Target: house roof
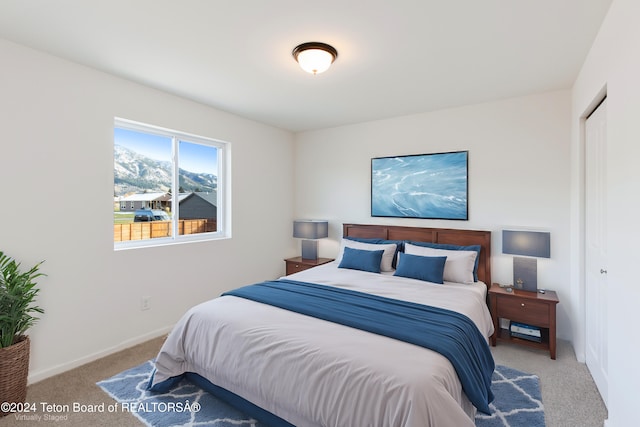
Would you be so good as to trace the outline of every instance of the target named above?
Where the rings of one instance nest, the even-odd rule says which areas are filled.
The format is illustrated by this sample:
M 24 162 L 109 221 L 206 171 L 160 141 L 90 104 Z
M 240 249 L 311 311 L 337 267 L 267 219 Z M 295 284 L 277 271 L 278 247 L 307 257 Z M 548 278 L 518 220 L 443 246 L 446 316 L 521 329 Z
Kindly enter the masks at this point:
M 181 203 L 185 200 L 192 197 L 198 197 L 204 200 L 214 206 L 217 206 L 217 192 L 193 192 L 191 193 L 179 193 L 179 203 Z
M 120 201 L 166 201 L 171 199 L 171 195 L 169 193 L 159 192 L 153 192 L 149 193 L 138 193 L 126 196 L 120 198 Z
M 114 201 L 120 201 L 124 202 L 135 201 L 142 201 L 146 202 L 155 201 L 171 201 L 171 193 L 155 192 L 150 193 L 138 193 L 126 196 L 118 197 L 114 197 Z M 191 197 L 196 196 L 201 198 L 215 206 L 217 205 L 217 193 L 215 192 L 187 192 L 178 194 L 178 204 Z
M 119 0 L 99 2 L 82 0 L 40 1 L 2 0 L 0 7 L 0 37 L 257 121 L 293 131 L 310 130 L 444 109 L 559 89 L 570 89 L 590 48 L 612 0 L 462 1 L 424 0 L 326 0 L 319 2 L 276 0 L 251 2 L 218 0 L 201 1 L 193 0 L 153 2 L 153 14 L 149 10 L 150 2 Z M 328 71 L 315 77 L 300 70 L 291 53 L 296 45 L 313 40 L 328 43 L 337 48 L 338 58 Z
M 214 192 L 199 192 L 193 193 L 196 195 L 200 197 L 211 204 L 215 206 L 217 206 L 217 192 L 213 191 Z

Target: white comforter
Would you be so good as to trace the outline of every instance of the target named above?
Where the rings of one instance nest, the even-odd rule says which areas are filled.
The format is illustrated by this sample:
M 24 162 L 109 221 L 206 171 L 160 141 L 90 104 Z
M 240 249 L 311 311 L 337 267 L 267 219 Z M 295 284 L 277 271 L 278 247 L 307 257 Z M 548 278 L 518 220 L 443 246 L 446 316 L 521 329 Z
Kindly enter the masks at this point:
M 201 304 L 188 311 L 170 334 L 157 357 L 154 384 L 185 372 L 195 372 L 217 385 L 235 393 L 297 426 L 404 426 L 408 427 L 449 426 L 456 427 L 473 426 L 474 409 L 464 394 L 454 368 L 446 358 L 428 349 L 233 296 L 225 296 Z M 411 279 L 337 268 L 336 262 L 291 275 L 287 279 L 338 286 L 388 297 L 416 302 L 462 312 L 472 319 L 486 338 L 493 333 L 493 325 L 485 302 L 486 288 L 484 284 L 467 285 L 448 283 L 438 285 Z

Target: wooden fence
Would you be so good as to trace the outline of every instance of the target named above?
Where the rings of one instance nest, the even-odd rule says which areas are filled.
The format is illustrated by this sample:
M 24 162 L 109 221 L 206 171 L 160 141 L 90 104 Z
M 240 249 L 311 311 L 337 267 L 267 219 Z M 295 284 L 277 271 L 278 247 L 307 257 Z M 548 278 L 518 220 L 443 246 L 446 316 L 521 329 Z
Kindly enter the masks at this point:
M 140 240 L 167 237 L 171 236 L 172 221 L 153 221 L 151 222 L 137 222 L 121 224 L 114 224 L 114 242 L 121 241 Z M 179 220 L 178 229 L 179 235 L 195 234 L 209 232 L 215 232 L 217 229 L 217 221 L 208 219 L 195 219 L 191 220 Z

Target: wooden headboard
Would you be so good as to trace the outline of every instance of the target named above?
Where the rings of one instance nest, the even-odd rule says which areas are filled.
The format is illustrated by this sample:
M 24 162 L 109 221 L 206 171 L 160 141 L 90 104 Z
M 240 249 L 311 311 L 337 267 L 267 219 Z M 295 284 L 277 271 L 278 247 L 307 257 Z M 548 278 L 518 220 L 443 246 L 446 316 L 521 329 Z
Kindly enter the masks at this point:
M 356 224 L 343 224 L 343 237 L 371 238 L 378 238 L 392 240 L 407 240 L 436 243 L 451 244 L 463 246 L 474 245 L 481 245 L 479 265 L 478 263 L 478 278 L 489 287 L 491 286 L 491 231 L 485 231 L 468 230 L 458 229 L 430 228 L 385 225 Z

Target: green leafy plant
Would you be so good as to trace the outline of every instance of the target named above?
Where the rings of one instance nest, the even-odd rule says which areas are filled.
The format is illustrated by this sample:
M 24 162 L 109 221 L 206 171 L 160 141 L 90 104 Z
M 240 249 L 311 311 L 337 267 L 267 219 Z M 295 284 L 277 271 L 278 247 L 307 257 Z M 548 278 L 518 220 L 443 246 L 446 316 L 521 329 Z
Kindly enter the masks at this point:
M 0 250 L 0 348 L 8 347 L 15 343 L 39 318 L 34 316 L 35 313 L 44 313 L 43 309 L 33 304 L 39 291 L 34 280 L 45 275 L 38 272 L 40 266 L 43 262 L 37 264 L 26 272 L 21 271 L 20 264 Z

